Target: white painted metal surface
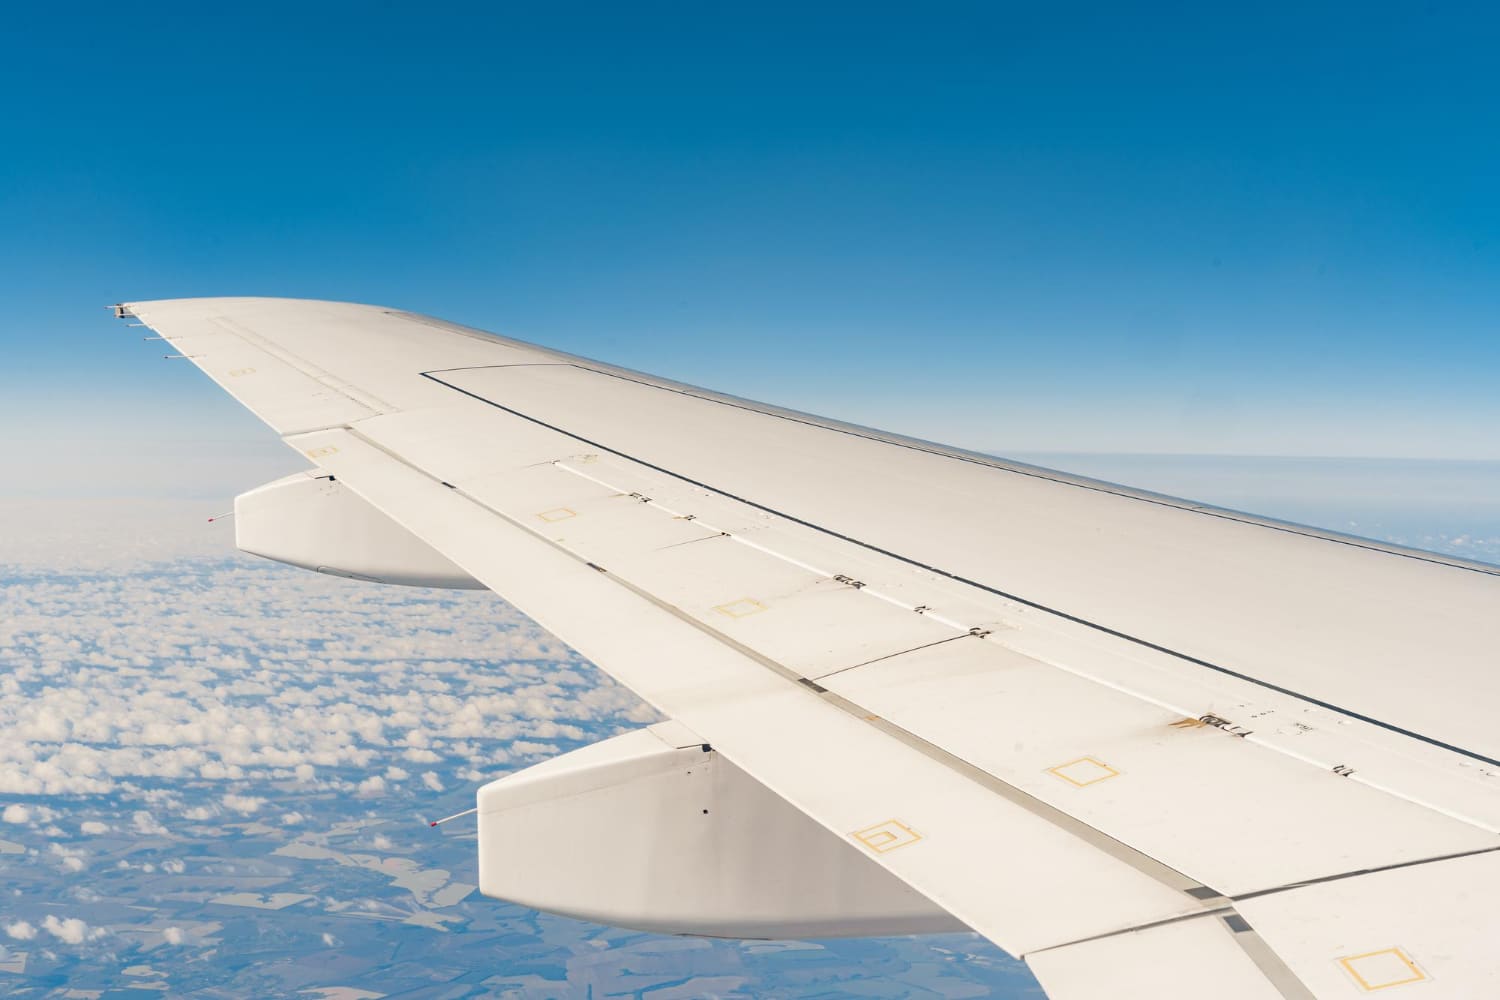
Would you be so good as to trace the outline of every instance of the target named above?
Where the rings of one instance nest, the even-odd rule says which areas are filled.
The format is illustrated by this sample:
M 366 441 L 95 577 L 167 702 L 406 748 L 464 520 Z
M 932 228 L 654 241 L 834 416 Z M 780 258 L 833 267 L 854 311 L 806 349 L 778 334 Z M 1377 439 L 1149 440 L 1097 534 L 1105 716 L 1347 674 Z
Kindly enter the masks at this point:
M 1236 906 L 1314 994 L 1323 998 L 1381 997 L 1457 1000 L 1500 996 L 1500 960 L 1497 956 L 1496 886 L 1500 884 L 1500 856 L 1493 853 L 1420 865 L 1308 886 L 1241 901 Z
M 1130 1000 L 1282 1000 L 1288 995 L 1255 962 L 1220 916 L 1210 915 L 1043 951 L 1027 956 L 1027 963 L 1053 1000 L 1096 1000 L 1103 997 Z
M 828 688 L 1101 831 L 1230 896 L 1401 862 L 1497 846 L 1494 834 L 1244 740 L 1192 716 L 1173 713 L 1014 652 L 988 639 L 965 638 L 887 659 L 822 680 Z
M 947 913 L 698 741 L 680 750 L 672 726 L 639 730 L 569 753 L 483 786 L 478 793 L 479 879 L 483 893 L 548 911 L 598 922 L 654 931 L 748 938 L 791 938 L 904 934 L 965 929 Z
M 930 566 L 1321 700 L 1500 759 L 1500 736 L 1485 711 L 1447 706 L 1479 696 L 1486 705 L 1500 701 L 1500 670 L 1493 670 L 1500 645 L 1500 577 L 1314 538 L 920 451 L 576 367 L 451 371 L 439 377 L 457 387 L 636 458 Z
M 1346 909 L 1411 914 L 1448 854 L 1500 848 L 1500 737 L 1488 717 L 1500 691 L 1500 570 L 1255 519 L 748 403 L 385 309 L 279 300 L 178 300 L 129 307 L 348 488 L 707 740 L 732 764 L 957 917 L 1017 954 L 1032 954 L 1045 983 L 1099 997 L 1066 955 L 1096 955 L 1127 977 L 1151 964 L 1130 956 L 1189 953 L 1228 976 L 1215 995 L 1260 995 L 1245 960 L 1282 996 L 1336 996 L 1359 978 L 1328 958 L 1343 929 L 1364 927 Z M 1447 953 L 1404 923 L 1399 957 L 1381 945 L 1353 962 L 1376 982 L 1410 958 L 1430 992 L 1439 981 L 1487 984 L 1500 962 L 1470 942 L 1498 928 L 1491 914 L 1463 908 L 1469 936 L 1435 928 L 1455 944 Z M 1456 872 L 1492 888 L 1496 873 L 1478 860 Z M 1253 923 L 1255 932 L 1223 932 L 1225 914 Z
M 483 589 L 483 585 L 411 533 L 326 474 L 296 473 L 237 496 L 234 504 L 236 544 L 242 551 L 318 572 L 377 583 L 458 589 Z

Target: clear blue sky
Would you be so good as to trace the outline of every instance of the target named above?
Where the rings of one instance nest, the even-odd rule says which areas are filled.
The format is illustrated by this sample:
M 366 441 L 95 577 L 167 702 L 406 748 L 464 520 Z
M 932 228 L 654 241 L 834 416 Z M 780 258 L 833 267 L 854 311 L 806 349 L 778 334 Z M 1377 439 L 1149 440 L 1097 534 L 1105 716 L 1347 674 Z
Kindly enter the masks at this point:
M 31 5 L 8 12 L 0 86 L 0 342 L 8 362 L 0 386 L 0 446 L 46 470 L 106 457 L 164 463 L 264 439 L 202 378 L 106 319 L 100 305 L 120 299 L 212 294 L 272 294 L 375 301 L 424 311 L 720 388 L 991 451 L 1063 450 L 1500 458 L 1500 58 L 1500 15 L 1485 5 L 1262 7 L 1076 5 L 376 4 L 112 5 Z

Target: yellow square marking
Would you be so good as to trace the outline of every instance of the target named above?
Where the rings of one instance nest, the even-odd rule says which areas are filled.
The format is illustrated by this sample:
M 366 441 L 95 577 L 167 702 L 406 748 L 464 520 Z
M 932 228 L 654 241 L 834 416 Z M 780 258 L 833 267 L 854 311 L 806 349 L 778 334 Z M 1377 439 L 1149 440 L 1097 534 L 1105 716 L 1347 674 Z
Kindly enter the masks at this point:
M 1086 756 L 1046 770 L 1076 787 L 1085 787 L 1118 776 L 1120 772 L 1107 764 L 1090 756 Z
M 307 457 L 317 459 L 315 458 L 323 457 L 337 453 L 339 449 L 335 446 L 325 446 L 312 449 L 305 452 Z
M 576 511 L 564 507 L 560 507 L 538 513 L 536 516 L 546 522 L 555 522 L 571 518 L 576 516 Z
M 767 610 L 765 605 L 756 600 L 748 598 L 742 598 L 738 600 L 714 607 L 713 610 L 732 618 L 743 618 Z
M 892 819 L 852 833 L 851 836 L 875 853 L 885 853 L 903 847 L 921 840 L 922 836 L 901 822 Z
M 1362 989 L 1368 992 L 1429 980 L 1427 976 L 1400 948 L 1394 947 L 1343 958 L 1338 961 Z

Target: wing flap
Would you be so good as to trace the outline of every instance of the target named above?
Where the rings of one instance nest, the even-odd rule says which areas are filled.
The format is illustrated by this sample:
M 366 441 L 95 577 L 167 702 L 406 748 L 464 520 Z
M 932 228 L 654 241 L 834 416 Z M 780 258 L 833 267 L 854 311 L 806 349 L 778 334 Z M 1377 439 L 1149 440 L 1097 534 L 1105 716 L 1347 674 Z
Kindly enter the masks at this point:
M 984 639 L 972 637 L 887 658 L 822 680 L 825 686 L 1104 833 L 1231 897 L 1310 879 L 1495 846 L 1495 834 L 1237 737 L 1196 717 L 1175 713 L 1008 649 L 1002 634 Z
M 694 624 L 606 571 L 568 552 L 529 524 L 481 504 L 346 430 L 301 435 L 291 442 L 354 491 L 409 529 L 674 719 L 709 738 L 728 759 L 962 920 L 1013 953 L 1202 910 L 1203 902 L 1070 834 L 917 747 L 904 743 Z
M 1500 854 L 1494 851 L 1298 887 L 1236 902 L 1236 908 L 1318 998 L 1354 998 L 1376 993 L 1398 997 L 1478 998 L 1500 996 L 1500 964 L 1496 960 L 1496 942 L 1500 937 L 1500 914 L 1495 913 L 1494 894 L 1500 883 Z
M 1093 1000 L 1103 997 L 1161 1000 L 1199 1000 L 1210 996 L 1218 1000 L 1312 1000 L 1312 996 L 1260 942 L 1243 940 L 1249 926 L 1229 915 L 1216 913 L 1029 954 L 1025 960 L 1053 1000 Z

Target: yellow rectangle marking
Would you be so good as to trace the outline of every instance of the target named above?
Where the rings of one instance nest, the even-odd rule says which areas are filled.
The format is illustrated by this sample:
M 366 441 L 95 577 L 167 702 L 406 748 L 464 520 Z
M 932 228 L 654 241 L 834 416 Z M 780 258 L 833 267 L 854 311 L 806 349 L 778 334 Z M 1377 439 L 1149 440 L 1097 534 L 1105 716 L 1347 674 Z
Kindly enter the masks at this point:
M 1084 787 L 1121 775 L 1119 771 L 1109 765 L 1090 756 L 1085 756 L 1063 764 L 1047 769 L 1048 772 L 1076 787 Z
M 765 605 L 758 601 L 750 598 L 743 598 L 714 607 L 713 610 L 732 618 L 743 618 L 767 610 Z
M 893 819 L 851 833 L 851 836 L 875 853 L 885 853 L 906 846 L 921 840 L 922 836 L 905 824 Z
M 564 520 L 576 516 L 576 511 L 569 508 L 559 507 L 538 513 L 536 516 L 544 521 L 549 523 Z
M 1358 955 L 1341 958 L 1339 962 L 1364 991 L 1372 992 L 1402 985 L 1426 981 L 1429 977 L 1398 947 L 1391 947 Z

